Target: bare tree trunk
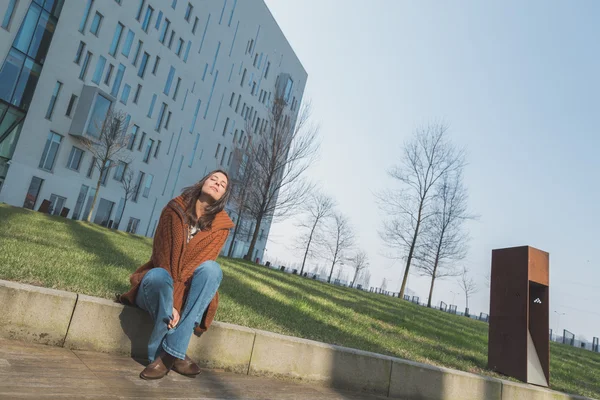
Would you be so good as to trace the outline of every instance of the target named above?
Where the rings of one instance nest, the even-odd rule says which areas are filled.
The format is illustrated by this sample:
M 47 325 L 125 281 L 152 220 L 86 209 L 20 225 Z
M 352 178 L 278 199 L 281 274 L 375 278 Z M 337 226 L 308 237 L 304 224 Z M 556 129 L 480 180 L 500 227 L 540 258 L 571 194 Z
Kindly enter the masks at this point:
M 227 257 L 232 257 L 235 242 L 238 232 L 239 228 L 242 222 L 242 220 L 241 216 L 240 216 L 235 226 L 234 232 L 232 238 L 231 244 L 230 244 Z
M 435 280 L 440 259 L 440 254 L 442 246 L 444 234 L 444 230 L 442 230 L 442 234 L 440 235 L 440 239 L 438 243 L 435 260 L 434 263 L 432 276 L 429 296 L 428 303 L 428 308 L 431 308 L 431 303 Z
M 312 227 L 310 235 L 308 241 L 301 268 L 300 275 L 302 275 L 304 270 L 305 264 L 309 250 L 312 240 L 313 234 L 317 225 L 320 219 L 316 219 Z
M 93 213 L 99 192 L 101 184 L 102 172 L 101 172 L 97 182 L 95 194 L 91 205 L 90 210 L 86 218 L 86 222 L 91 222 L 91 218 Z
M 398 295 L 399 298 L 403 299 L 407 282 L 409 271 L 415 248 L 421 222 L 422 218 L 423 200 L 421 200 L 419 207 L 418 217 L 411 244 L 406 264 L 402 283 L 400 291 Z
M 257 218 L 255 227 L 251 243 L 248 251 L 247 258 L 249 260 L 253 262 L 253 253 L 255 248 L 263 217 L 262 215 L 258 215 L 260 216 Z
M 331 270 L 328 278 L 328 283 L 330 283 L 331 279 L 334 269 L 335 265 L 335 260 L 332 264 Z
M 354 287 L 356 282 L 357 277 L 359 272 L 358 268 L 355 272 L 352 282 L 352 287 Z

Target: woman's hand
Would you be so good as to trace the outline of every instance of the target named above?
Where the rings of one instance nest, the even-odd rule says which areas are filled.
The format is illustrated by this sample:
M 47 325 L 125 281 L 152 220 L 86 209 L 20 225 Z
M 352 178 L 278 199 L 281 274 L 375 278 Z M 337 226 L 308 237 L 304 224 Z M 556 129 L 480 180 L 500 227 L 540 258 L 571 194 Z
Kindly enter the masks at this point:
M 175 328 L 179 321 L 180 317 L 179 313 L 178 312 L 174 307 L 173 310 L 172 317 L 168 325 L 168 328 L 171 329 Z

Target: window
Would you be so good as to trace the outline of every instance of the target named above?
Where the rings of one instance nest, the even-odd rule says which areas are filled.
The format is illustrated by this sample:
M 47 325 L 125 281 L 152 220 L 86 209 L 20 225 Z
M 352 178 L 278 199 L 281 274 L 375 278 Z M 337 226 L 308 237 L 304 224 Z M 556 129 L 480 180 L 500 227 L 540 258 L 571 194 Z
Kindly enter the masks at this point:
M 84 151 L 74 146 L 73 145 L 67 164 L 67 168 L 68 168 L 75 171 L 79 171 L 79 170 L 84 153 Z
M 79 28 L 79 32 L 83 33 L 85 30 L 91 9 L 94 0 L 87 0 L 83 15 L 80 24 Z
M 176 99 L 181 82 L 181 78 L 178 77 L 176 85 L 173 96 L 173 100 L 177 100 Z
M 230 120 L 231 119 L 227 117 L 224 125 L 223 132 L 222 136 L 225 136 L 227 132 L 228 127 Z
M 92 53 L 88 51 L 84 59 L 81 70 L 79 75 L 79 79 L 83 81 L 84 81 L 86 76 L 89 65 L 92 55 Z
M 148 53 L 144 51 L 138 72 L 138 76 L 142 78 L 143 80 L 145 73 L 145 72 L 147 65 L 149 57 L 150 57 Z
M 171 49 L 172 47 L 172 46 L 174 39 L 175 35 L 175 31 L 173 30 L 172 29 L 171 34 L 169 39 L 168 48 Z
M 215 67 L 218 56 L 220 49 L 221 43 L 219 40 L 217 47 L 213 61 L 210 73 L 213 74 L 214 72 Z
M 139 21 L 141 21 L 140 20 L 145 3 L 145 0 L 140 0 L 139 6 L 138 9 L 136 16 L 136 20 Z
M 215 158 L 218 158 L 218 155 L 220 151 L 221 145 L 220 143 L 219 143 L 216 150 L 215 154 Z
M 229 105 L 231 108 L 235 99 L 235 94 L 236 93 L 232 92 L 229 104 Z
M 120 102 L 124 104 L 125 105 L 127 104 L 128 98 L 129 97 L 131 88 L 130 85 L 126 84 L 125 84 L 121 95 Z
M 228 159 L 227 166 L 230 166 L 232 160 L 233 152 L 230 152 L 229 155 Z
M 125 172 L 128 166 L 128 164 L 127 163 L 123 161 L 119 161 L 117 166 L 115 169 L 115 173 L 113 177 L 113 179 L 120 182 L 123 180 Z
M 18 0 L 10 0 L 2 23 L 2 28 L 6 29 L 8 30 L 11 21 L 14 14 L 14 13 L 17 3 Z
M 92 157 L 92 159 L 88 168 L 86 175 L 87 178 L 91 178 L 92 177 L 96 162 L 96 158 L 94 157 Z
M 147 114 L 148 117 L 151 118 L 153 113 L 154 107 L 156 102 L 157 96 L 155 93 L 152 98 L 148 113 Z
M 252 85 L 251 94 L 251 95 L 255 95 L 256 89 L 256 81 L 254 81 Z
M 126 231 L 127 233 L 136 234 L 139 222 L 140 222 L 140 220 L 132 217 L 130 217 Z
M 166 83 L 164 89 L 163 93 L 168 96 L 170 91 L 175 72 L 175 68 L 172 66 L 171 66 Z
M 157 145 L 154 152 L 154 158 L 157 158 L 158 156 L 158 155 L 161 145 L 162 142 L 159 140 L 158 139 Z
M 135 37 L 135 33 L 130 29 L 129 29 L 126 37 L 122 51 L 122 53 L 125 57 L 129 57 L 129 56 L 133 42 Z
M 62 140 L 62 136 L 50 131 L 48 135 L 41 159 L 39 164 L 39 168 L 49 171 L 52 171 L 60 145 Z
M 83 41 L 80 41 L 76 54 L 74 61 L 77 65 L 80 65 L 81 59 L 83 55 L 86 45 Z
M 125 66 L 122 64 L 120 64 L 113 85 L 111 92 L 111 96 L 116 97 L 120 89 L 125 70 Z
M 135 188 L 135 192 L 134 192 L 132 200 L 135 202 L 137 202 L 142 184 L 145 174 L 144 172 L 140 171 L 139 172 L 138 177 Z
M 106 160 L 103 170 L 100 177 L 101 185 L 105 186 L 107 182 L 108 174 L 109 176 L 110 169 L 112 166 L 112 161 L 110 160 Z
M 74 211 L 72 215 L 72 219 L 74 220 L 78 220 L 82 209 L 85 198 L 89 189 L 90 188 L 86 185 L 82 184 L 76 203 Z
M 74 111 L 77 102 L 78 96 L 74 94 L 72 94 L 71 98 L 70 98 L 66 112 L 66 116 L 70 118 L 71 116 L 72 118 L 73 109 Z
M 238 95 L 238 97 L 235 110 L 236 114 L 238 112 L 241 100 L 241 95 L 242 94 Z
M 109 201 L 101 197 L 99 200 L 97 212 L 95 217 L 93 221 L 94 223 L 104 227 L 107 227 L 109 224 L 111 214 L 114 207 L 114 202 Z
M 160 128 L 162 127 L 162 122 L 163 122 L 167 107 L 167 104 L 163 102 L 160 109 L 159 116 L 155 125 L 155 130 L 160 132 Z
M 170 27 L 170 23 L 169 19 L 165 18 L 165 20 L 163 24 L 162 25 L 159 36 L 159 41 L 163 44 L 164 44 L 166 37 L 168 31 Z
M 172 9 L 175 9 L 177 4 L 177 0 L 172 0 L 172 4 L 171 5 Z
M 191 16 L 192 10 L 193 12 L 193 7 L 191 3 L 188 3 L 185 14 L 184 18 L 188 23 Z
M 124 25 L 119 22 L 116 28 L 110 48 L 109 53 L 111 56 L 115 57 L 119 46 L 123 31 L 124 27 Z
M 196 138 L 192 152 L 190 156 L 190 158 L 188 166 L 190 168 L 192 167 L 197 149 L 200 137 L 200 136 L 199 132 L 196 137 Z
M 103 18 L 103 17 L 100 13 L 96 12 L 90 28 L 90 32 L 96 36 L 98 36 L 99 31 Z
M 255 67 L 257 66 L 258 56 L 259 56 L 257 52 L 255 55 L 254 61 L 253 64 L 254 68 Z
M 220 162 L 220 165 L 224 165 L 223 164 L 227 151 L 227 147 L 224 147 L 222 155 Z
M 243 87 L 247 72 L 247 71 L 246 67 L 243 72 L 243 75 L 242 76 L 240 85 Z
M 36 202 L 44 180 L 38 177 L 33 176 L 30 183 L 29 188 L 25 197 L 23 208 L 34 210 Z
M 152 72 L 153 75 L 156 75 L 160 63 L 160 59 L 161 60 L 159 56 L 156 56 L 156 57 Z
M 139 97 L 141 93 L 142 85 L 138 84 L 136 90 L 133 101 L 134 104 L 138 104 Z
M 195 17 L 195 19 L 192 30 L 192 33 L 195 34 L 196 32 L 199 21 L 199 18 L 197 17 Z
M 153 180 L 153 175 L 149 174 L 148 174 L 145 181 L 144 189 L 142 195 L 143 197 L 148 198 L 152 184 Z
M 134 147 L 137 134 L 139 128 L 137 125 L 133 125 L 132 127 L 132 131 L 128 145 L 128 150 L 132 151 Z
M 140 142 L 138 146 L 138 151 L 141 151 L 144 142 L 146 137 L 146 132 L 142 132 L 142 134 Z
M 146 12 L 143 23 L 142 24 L 142 28 L 146 33 L 148 30 L 148 29 L 152 16 L 154 10 L 153 9 L 151 6 L 148 6 Z
M 97 93 L 91 113 L 90 119 L 87 127 L 86 134 L 98 138 L 100 135 L 100 130 L 105 119 L 108 113 L 108 111 L 112 103 L 109 99 Z
M 176 50 L 176 54 L 177 56 L 181 56 L 181 52 L 183 48 L 184 42 L 185 41 L 181 38 L 179 38 L 178 45 Z
M 144 43 L 140 40 L 138 40 L 138 43 L 136 49 L 134 58 L 132 63 L 134 66 L 138 66 L 137 65 L 141 51 L 143 44 Z
M 165 129 L 168 129 L 169 128 L 169 124 L 171 119 L 172 113 L 173 112 L 169 111 L 167 117 L 165 124 Z
M 235 144 L 237 140 L 238 134 L 238 129 L 236 129 L 234 134 L 233 143 Z
M 50 199 L 49 213 L 52 215 L 59 215 L 61 212 L 63 208 L 67 198 L 53 194 L 51 194 Z
M 60 92 L 62 86 L 61 82 L 57 81 L 53 92 L 50 101 L 45 117 L 46 119 L 51 120 L 51 119 L 57 99 Z
M 293 85 L 293 80 L 290 78 L 288 78 L 286 84 L 284 92 L 284 99 L 286 102 L 289 101 Z
M 106 62 L 106 58 L 102 56 L 100 56 L 97 63 L 92 80 L 93 83 L 98 84 L 99 84 L 103 74 Z
M 195 128 L 195 125 L 199 111 L 201 103 L 201 101 L 202 100 L 198 99 L 191 126 L 189 132 L 192 134 Z
M 104 80 L 104 84 L 108 86 L 110 83 L 111 78 L 113 70 L 114 70 L 114 66 L 111 64 L 109 64 L 109 68 L 108 69 Z
M 157 19 L 155 25 L 155 29 L 157 29 L 158 30 L 162 21 L 163 16 L 163 12 L 159 10 L 159 15 L 158 13 Z
M 185 62 L 187 62 L 189 55 L 189 54 L 191 47 L 191 41 L 188 41 L 184 55 L 183 60 Z
M 270 62 L 267 62 L 266 68 L 265 69 L 264 78 L 267 78 L 268 76 L 269 71 L 270 67 Z

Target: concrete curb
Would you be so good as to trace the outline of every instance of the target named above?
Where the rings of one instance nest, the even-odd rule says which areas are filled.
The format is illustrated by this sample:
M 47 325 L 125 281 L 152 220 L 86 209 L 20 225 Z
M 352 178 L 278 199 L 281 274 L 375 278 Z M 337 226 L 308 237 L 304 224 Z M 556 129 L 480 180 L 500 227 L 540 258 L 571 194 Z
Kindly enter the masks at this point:
M 288 379 L 344 389 L 367 392 L 410 400 L 569 400 L 585 400 L 585 398 L 521 384 L 418 363 L 368 352 L 262 331 L 225 323 L 214 322 L 211 328 L 200 339 L 193 336 L 187 353 L 203 367 L 222 369 L 238 373 Z M 0 280 L 0 302 L 8 312 L 0 313 L 0 337 L 83 350 L 89 350 L 146 358 L 146 347 L 152 325 L 150 318 L 144 311 L 98 298 Z
M 38 287 L 0 280 L 0 303 L 3 309 L 0 315 L 0 333 L 1 337 L 57 346 L 63 346 L 77 297 L 74 293 Z

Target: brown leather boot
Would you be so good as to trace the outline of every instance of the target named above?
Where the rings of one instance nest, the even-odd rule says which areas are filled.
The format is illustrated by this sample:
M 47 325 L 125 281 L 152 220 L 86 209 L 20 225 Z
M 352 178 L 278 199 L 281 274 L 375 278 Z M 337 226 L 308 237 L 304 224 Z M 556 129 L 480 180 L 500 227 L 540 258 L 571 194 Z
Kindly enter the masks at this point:
M 176 359 L 173 364 L 172 369 L 176 372 L 182 375 L 190 377 L 196 377 L 201 371 L 198 365 L 186 355 L 184 360 Z
M 147 380 L 154 380 L 163 378 L 169 371 L 171 369 L 176 358 L 163 351 L 158 357 L 143 370 L 140 374 L 140 378 Z

